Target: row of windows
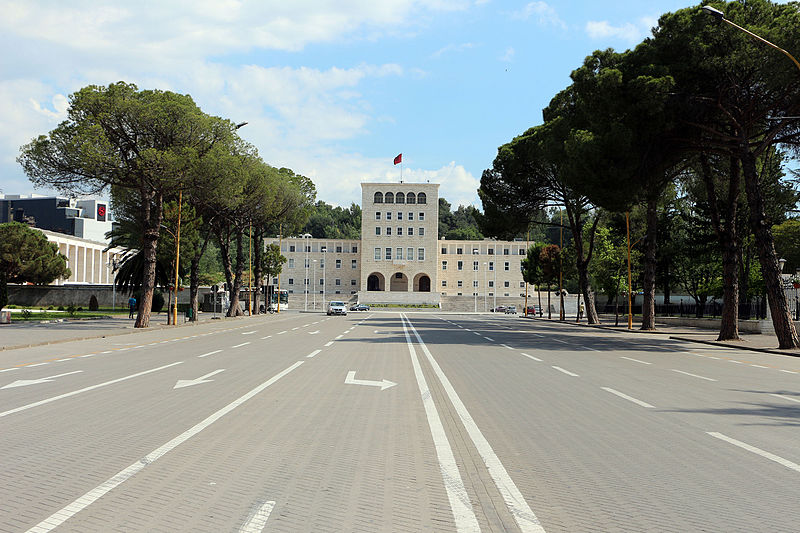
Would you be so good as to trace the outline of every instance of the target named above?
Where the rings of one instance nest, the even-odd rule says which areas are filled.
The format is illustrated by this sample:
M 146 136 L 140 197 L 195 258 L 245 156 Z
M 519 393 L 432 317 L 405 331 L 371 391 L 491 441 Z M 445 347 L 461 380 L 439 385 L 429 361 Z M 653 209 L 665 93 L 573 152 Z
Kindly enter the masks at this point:
M 374 247 L 374 261 L 380 261 L 382 257 L 386 260 L 401 260 L 414 261 L 414 248 L 409 247 L 405 249 L 406 252 L 405 259 L 403 255 L 404 247 L 398 247 L 394 249 L 394 258 L 393 255 L 393 250 L 391 247 L 387 247 L 383 250 L 379 247 Z M 425 248 L 417 248 L 416 261 L 425 261 Z
M 487 296 L 491 297 L 495 296 L 493 292 L 489 292 L 488 291 Z M 479 293 L 475 292 L 468 296 L 479 296 Z M 511 293 L 504 293 L 503 296 L 505 297 L 509 297 Z M 443 296 L 448 296 L 447 292 L 441 292 L 442 297 Z M 457 296 L 463 296 L 463 292 L 459 292 L 458 291 Z M 524 297 L 525 295 L 524 293 L 520 293 L 518 297 Z
M 295 268 L 295 258 L 288 258 L 288 268 Z M 335 259 L 335 269 L 342 269 L 342 259 Z M 304 268 L 311 268 L 312 264 L 312 260 L 306 259 L 304 261 Z M 357 268 L 357 260 L 352 258 L 351 263 L 351 268 Z M 320 268 L 325 268 L 325 261 L 323 258 L 320 262 Z
M 334 280 L 334 286 L 342 286 L 342 281 L 339 277 Z M 294 278 L 288 278 L 288 285 L 293 286 L 295 281 Z M 357 280 L 351 278 L 350 283 L 351 286 L 357 286 Z M 319 286 L 324 286 L 325 282 L 324 278 L 319 278 Z M 310 280 L 307 278 L 303 279 L 304 285 L 309 285 Z M 277 278 L 275 278 L 273 283 L 277 284 Z
M 386 227 L 383 234 L 387 236 L 393 236 L 393 231 L 392 227 Z M 403 228 L 397 226 L 395 236 L 403 236 Z M 408 236 L 414 236 L 414 227 L 408 227 L 406 234 Z M 419 227 L 417 234 L 419 236 L 425 236 L 425 227 Z M 382 228 L 376 225 L 375 230 L 375 235 L 379 236 L 382 235 Z
M 489 280 L 486 287 L 494 288 L 494 280 Z M 479 284 L 478 280 L 473 280 L 472 283 L 473 288 L 478 288 Z M 463 287 L 463 281 L 458 279 L 457 283 L 457 287 L 459 288 Z M 447 287 L 447 280 L 441 280 L 441 287 Z M 511 285 L 509 281 L 504 281 L 504 288 L 509 288 Z M 524 280 L 518 283 L 520 288 L 524 288 L 525 285 Z
M 384 212 L 385 220 L 392 220 L 392 212 Z M 418 212 L 418 220 L 421 221 L 425 220 L 425 212 Z M 403 220 L 403 212 L 396 212 L 396 220 Z M 375 214 L 375 220 L 381 220 L 382 214 L 379 210 Z M 414 212 L 408 212 L 408 220 L 413 222 L 414 218 Z
M 399 204 L 426 204 L 426 194 L 421 192 L 417 194 L 410 192 L 406 194 L 399 192 L 395 194 L 391 192 L 383 193 L 377 191 L 374 195 L 374 203 Z
M 504 247 L 502 255 L 511 255 L 511 249 Z M 456 255 L 461 255 L 464 253 L 462 247 L 456 247 Z M 472 255 L 479 255 L 481 251 L 477 248 L 472 248 Z M 441 255 L 447 255 L 448 251 L 447 247 L 441 247 Z M 526 252 L 524 248 L 519 248 L 517 253 L 520 255 L 526 255 Z M 489 248 L 487 252 L 488 255 L 495 255 L 495 248 Z M 497 255 L 500 255 L 499 250 Z
M 294 245 L 289 245 L 289 252 L 298 252 L 297 247 Z M 358 253 L 358 248 L 356 245 L 352 245 L 350 253 Z M 335 247 L 336 253 L 341 253 L 344 251 L 341 245 Z M 304 252 L 312 252 L 312 249 L 311 245 L 306 245 Z M 327 253 L 327 246 L 321 246 L 319 251 L 323 253 Z M 304 247 L 300 247 L 301 249 Z
M 441 263 L 442 270 L 446 271 L 448 267 L 448 261 L 444 259 Z M 478 261 L 473 261 L 473 270 L 478 272 L 480 262 Z M 488 264 L 488 271 L 494 271 L 494 262 L 491 260 Z M 504 271 L 510 271 L 510 262 L 507 260 L 504 264 Z M 463 266 L 464 262 L 459 260 L 457 263 L 457 270 L 463 270 Z

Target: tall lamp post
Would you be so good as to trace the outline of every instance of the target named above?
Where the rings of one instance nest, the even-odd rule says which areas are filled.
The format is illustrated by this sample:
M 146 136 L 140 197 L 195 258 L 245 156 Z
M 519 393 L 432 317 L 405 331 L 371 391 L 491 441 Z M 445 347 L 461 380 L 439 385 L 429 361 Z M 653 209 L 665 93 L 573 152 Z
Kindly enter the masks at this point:
M 702 11 L 711 16 L 719 22 L 723 22 L 750 36 L 758 41 L 779 51 L 788 57 L 800 71 L 800 62 L 796 59 L 787 51 L 781 48 L 767 40 L 740 26 L 725 18 L 724 13 L 721 11 L 710 6 L 703 6 Z

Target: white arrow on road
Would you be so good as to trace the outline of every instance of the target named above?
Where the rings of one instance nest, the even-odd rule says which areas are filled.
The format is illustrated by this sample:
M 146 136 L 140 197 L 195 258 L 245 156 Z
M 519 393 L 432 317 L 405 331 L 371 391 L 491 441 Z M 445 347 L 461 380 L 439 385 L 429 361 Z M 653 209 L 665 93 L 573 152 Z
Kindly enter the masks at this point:
M 199 384 L 214 381 L 209 379 L 205 379 L 224 371 L 226 369 L 219 369 L 200 377 L 193 380 L 178 380 L 173 388 L 174 389 L 180 388 L 187 387 Z
M 53 381 L 56 378 L 72 374 L 83 372 L 82 370 L 77 370 L 79 371 L 75 371 L 52 376 L 38 379 L 30 380 L 18 380 L 0 388 L 1 389 L 20 387 L 37 384 Z
M 381 381 L 359 380 L 355 379 L 356 371 L 349 371 L 345 380 L 345 384 L 363 385 L 380 387 L 382 391 L 396 385 L 398 384 L 396 383 L 385 379 Z

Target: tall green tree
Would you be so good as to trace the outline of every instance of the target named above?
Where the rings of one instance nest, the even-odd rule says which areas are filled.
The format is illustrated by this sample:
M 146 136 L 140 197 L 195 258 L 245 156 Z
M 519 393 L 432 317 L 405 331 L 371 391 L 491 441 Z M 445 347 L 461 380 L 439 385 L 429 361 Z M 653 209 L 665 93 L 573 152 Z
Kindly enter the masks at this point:
M 67 258 L 59 253 L 57 245 L 48 241 L 44 234 L 20 223 L 12 222 L 0 224 L 0 311 L 8 304 L 7 283 L 33 283 L 38 285 L 47 284 L 58 278 L 68 278 L 72 272 L 66 266 Z
M 190 96 L 156 90 L 140 90 L 133 84 L 120 82 L 106 86 L 88 86 L 71 95 L 66 120 L 45 136 L 40 136 L 22 148 L 18 160 L 34 185 L 49 187 L 71 194 L 98 194 L 110 187 L 133 189 L 138 194 L 144 231 L 141 248 L 144 264 L 143 295 L 135 327 L 148 327 L 155 284 L 156 252 L 161 230 L 164 199 L 179 190 L 202 186 L 193 182 L 192 169 L 202 157 L 218 143 L 228 142 L 233 138 L 234 124 L 211 117 L 202 112 Z

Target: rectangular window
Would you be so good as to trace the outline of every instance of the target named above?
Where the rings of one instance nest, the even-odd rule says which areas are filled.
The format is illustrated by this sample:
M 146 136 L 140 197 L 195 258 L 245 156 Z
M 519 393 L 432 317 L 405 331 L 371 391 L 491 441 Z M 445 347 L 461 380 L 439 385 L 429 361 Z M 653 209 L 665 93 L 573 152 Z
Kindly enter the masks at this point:
M 509 281 L 505 281 L 504 283 L 504 287 L 510 287 L 510 283 Z
M 392 234 L 392 229 L 391 227 L 387 227 L 386 230 L 386 234 L 387 236 L 391 236 Z
M 421 221 L 423 221 L 425 216 L 424 212 L 419 212 L 418 216 L 418 220 Z
M 418 260 L 420 261 L 424 261 L 425 259 L 425 249 L 423 248 L 418 248 Z
M 335 286 L 341 286 L 341 279 L 337 278 L 336 280 L 335 278 Z
M 457 252 L 455 252 L 459 255 L 463 254 L 463 248 L 459 247 L 458 249 L 457 247 Z
M 375 235 L 377 236 L 381 235 L 381 228 L 379 227 L 375 227 Z
M 304 262 L 304 266 L 305 268 L 309 268 L 310 266 L 310 261 L 309 259 L 305 259 Z
M 443 271 L 447 270 L 447 261 L 445 260 L 446 261 L 442 261 L 442 269 Z
M 403 234 L 403 228 L 401 227 L 397 227 L 397 234 L 398 236 L 402 236 Z
M 312 251 L 311 249 L 311 245 L 306 245 L 305 250 L 306 252 L 310 252 Z
M 503 253 L 503 255 L 509 255 L 510 251 L 508 248 L 504 248 Z
M 489 271 L 493 271 L 494 269 L 494 262 L 492 261 L 491 260 L 488 264 L 488 269 Z
M 295 266 L 295 261 L 293 258 L 289 258 L 288 261 L 288 268 L 294 268 Z
M 381 212 L 376 212 L 375 215 L 375 220 L 381 220 Z
M 336 247 L 336 253 L 342 253 L 342 246 L 340 245 Z
M 387 212 L 386 215 L 386 219 L 387 221 L 392 219 L 392 214 L 391 212 Z
M 355 259 L 351 260 L 351 268 L 355 269 L 356 267 L 357 269 L 357 261 L 358 260 Z
M 410 227 L 408 229 L 408 236 L 413 236 L 414 232 L 413 234 L 413 229 L 414 228 Z
M 424 227 L 420 227 L 418 230 L 418 235 L 420 236 L 424 236 Z
M 320 266 L 323 270 L 325 267 L 325 261 L 326 260 L 322 259 L 320 261 Z
M 472 253 L 474 255 L 478 255 L 480 253 L 479 249 L 475 248 L 473 248 Z
M 387 260 L 391 260 L 392 258 L 392 248 L 387 247 L 386 249 L 385 247 L 385 259 Z
M 278 285 L 279 281 L 277 277 L 276 277 L 274 278 L 273 279 L 273 283 L 271 284 L 275 285 Z
M 354 245 L 355 246 L 352 246 L 351 252 L 354 253 L 358 253 L 358 247 Z
M 409 212 L 408 215 L 408 219 L 409 221 L 413 221 L 414 219 L 413 212 Z
M 488 282 L 488 286 L 489 288 L 493 288 L 494 287 L 494 283 L 493 280 L 489 280 Z
M 462 280 L 458 280 L 457 282 L 457 286 L 458 288 L 462 288 L 463 286 L 463 282 Z
M 473 261 L 473 271 L 478 271 L 479 263 L 478 261 Z
M 305 278 L 304 281 L 304 285 L 308 286 L 310 283 L 310 282 L 309 278 Z
M 509 262 L 505 262 L 504 265 L 504 269 L 505 271 L 509 271 L 510 269 L 510 264 Z
M 476 288 L 478 287 L 478 282 L 477 280 L 473 280 L 473 287 Z
M 319 285 L 322 286 L 324 285 L 324 278 L 320 278 L 319 281 Z
M 374 259 L 375 261 L 379 261 L 381 258 L 381 249 L 377 247 L 375 248 L 374 249 Z
M 295 245 L 290 245 L 289 248 L 289 252 L 295 252 L 296 250 L 296 249 Z
M 327 246 L 321 246 L 320 251 L 320 252 L 325 253 L 327 252 Z
M 397 215 L 397 220 L 400 221 L 403 219 L 403 214 L 402 212 L 398 212 Z
M 396 259 L 398 260 L 402 260 L 403 258 L 403 248 L 401 247 L 399 247 L 395 249 L 396 255 Z
M 442 287 L 446 287 L 447 285 L 447 284 L 446 280 L 442 280 Z
M 494 255 L 494 250 L 493 248 L 489 248 L 488 251 L 488 255 Z
M 442 255 L 446 255 L 447 253 L 447 249 L 446 247 L 442 247 L 441 249 L 441 253 Z
M 291 285 L 295 284 L 294 283 L 294 279 L 293 278 L 289 278 L 288 280 L 288 284 Z
M 458 261 L 457 264 L 457 270 L 459 270 L 459 271 L 463 270 L 463 261 Z
M 357 280 L 353 279 L 351 281 L 351 286 L 356 286 L 356 281 Z
M 520 288 L 524 288 L 525 284 L 525 282 L 523 281 L 521 282 L 519 282 L 519 284 Z
M 518 255 L 526 255 L 526 252 L 524 248 L 520 248 L 518 251 Z
M 340 259 L 336 259 L 335 268 L 337 269 L 341 269 L 342 265 L 342 260 Z
M 406 257 L 408 261 L 413 261 L 414 255 L 414 249 L 409 247 L 406 251 L 407 251 Z

